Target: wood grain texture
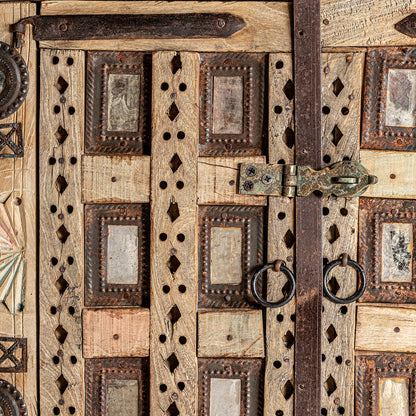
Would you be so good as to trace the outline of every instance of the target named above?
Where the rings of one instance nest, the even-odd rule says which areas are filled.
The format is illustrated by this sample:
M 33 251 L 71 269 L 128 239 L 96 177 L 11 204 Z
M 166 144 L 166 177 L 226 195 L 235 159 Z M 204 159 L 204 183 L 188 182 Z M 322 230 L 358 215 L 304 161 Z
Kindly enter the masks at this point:
M 150 315 L 148 309 L 126 308 L 128 309 L 84 309 L 83 314 L 83 350 L 84 358 L 119 357 L 141 357 L 149 355 L 149 333 Z
M 11 374 L 2 373 L 0 377 L 10 382 L 23 394 L 28 410 L 28 415 L 33 416 L 37 414 L 37 377 L 38 373 L 37 358 L 37 317 L 36 302 L 37 298 L 36 277 L 36 218 L 37 214 L 36 205 L 36 151 L 37 147 L 36 124 L 37 87 L 36 83 L 37 73 L 36 42 L 32 39 L 32 28 L 28 28 L 26 38 L 19 51 L 27 64 L 30 75 L 30 87 L 25 101 L 18 111 L 5 119 L 1 120 L 0 124 L 22 122 L 24 150 L 24 157 L 16 159 L 0 159 L 0 202 L 4 201 L 10 194 L 6 204 L 13 224 L 18 225 L 20 208 L 15 203 L 17 197 L 21 199 L 22 222 L 26 229 L 25 250 L 26 269 L 25 298 L 25 306 L 23 312 L 18 312 L 13 316 L 4 305 L 0 305 L 0 336 L 17 337 L 27 338 L 28 369 L 27 373 Z M 20 3 L 0 3 L 0 40 L 11 45 L 13 36 L 10 30 L 10 25 L 22 18 L 36 13 L 36 6 L 27 2 Z M 18 287 L 12 287 L 12 297 L 16 295 Z M 15 230 L 22 235 L 23 229 Z
M 85 64 L 84 53 L 80 51 L 64 51 L 42 50 L 40 57 L 40 132 L 39 157 L 40 239 L 39 244 L 40 266 L 40 334 L 40 414 L 51 414 L 56 406 L 62 415 L 70 415 L 69 408 L 74 407 L 79 415 L 84 413 L 81 311 L 83 304 L 83 226 L 81 196 L 81 146 L 84 130 L 84 72 Z M 60 75 L 68 82 L 68 87 L 63 96 L 55 85 Z M 68 137 L 61 145 L 56 138 L 56 132 L 60 126 L 67 131 Z M 69 385 L 63 390 L 63 383 L 56 382 L 62 375 Z M 53 57 L 59 57 L 59 63 L 53 64 Z M 69 57 L 73 59 L 73 65 L 66 64 Z M 78 161 L 74 164 L 70 161 L 74 156 Z M 52 360 L 55 355 L 58 359 L 56 365 Z M 68 213 L 68 205 L 73 208 L 72 213 Z
M 262 311 L 258 310 L 239 310 L 237 311 L 227 311 L 215 312 L 207 311 L 198 313 L 198 357 L 231 357 L 242 358 L 249 357 L 253 358 L 258 357 L 264 357 L 264 344 Z
M 265 163 L 266 159 L 262 156 L 256 157 L 202 157 L 198 158 L 198 204 L 215 204 L 262 205 L 266 205 L 267 201 L 266 197 L 243 195 L 237 193 L 238 186 L 239 166 L 242 163 Z
M 285 392 L 294 382 L 293 368 L 294 364 L 294 348 L 293 343 L 295 334 L 294 323 L 296 300 L 292 299 L 288 304 L 281 308 L 272 309 L 266 308 L 265 331 L 265 349 L 266 353 L 264 387 L 264 415 L 280 414 L 278 410 L 287 416 L 293 414 L 293 395 L 285 399 Z M 288 81 L 293 79 L 292 58 L 290 54 L 272 54 L 269 58 L 269 163 L 277 163 L 280 159 L 290 164 L 294 162 L 294 139 L 287 129 L 293 130 L 293 96 L 290 100 L 284 92 L 284 88 Z M 269 262 L 280 259 L 286 262 L 287 267 L 293 270 L 294 258 L 294 245 L 289 242 L 294 236 L 295 231 L 294 214 L 294 200 L 283 197 L 269 197 L 268 216 L 268 253 L 267 258 Z M 284 275 L 269 271 L 267 286 L 267 300 L 274 302 L 282 298 L 282 289 L 288 280 Z M 279 112 L 274 111 L 276 106 L 282 107 L 283 111 Z
M 323 167 L 345 159 L 358 161 L 359 157 L 361 100 L 361 84 L 363 73 L 364 53 L 330 53 L 322 55 L 322 104 L 330 109 L 329 114 L 322 115 Z M 325 358 L 322 363 L 322 406 L 331 414 L 337 413 L 339 407 L 343 407 L 347 416 L 354 416 L 354 349 L 355 303 L 343 307 L 324 298 L 323 303 L 324 310 L 322 314 L 322 353 Z M 358 198 L 350 199 L 337 199 L 329 197 L 323 200 L 323 218 L 322 222 L 323 242 L 323 256 L 325 262 L 330 262 L 339 258 L 342 253 L 347 253 L 352 260 L 357 260 L 358 214 Z M 356 288 L 356 274 L 352 268 L 337 267 L 328 279 L 331 287 L 338 297 L 345 298 L 353 294 Z M 328 381 L 332 377 L 338 388 L 332 393 L 328 393 Z M 339 398 L 339 403 L 334 403 L 334 397 Z
M 40 42 L 41 47 L 110 50 L 164 50 L 217 51 L 221 50 L 251 52 L 272 50 L 279 51 L 291 50 L 291 42 L 289 4 L 278 2 L 251 2 L 247 1 L 239 2 L 201 2 L 191 1 L 186 3 L 179 1 L 168 2 L 148 1 L 131 1 L 122 3 L 115 1 L 42 1 L 41 14 L 45 15 L 66 14 L 117 14 L 121 13 L 130 14 L 192 13 L 214 12 L 219 13 L 227 12 L 243 18 L 247 26 L 229 38 L 222 39 L 216 38 L 200 40 L 196 39 L 168 39 L 164 40 L 158 39 L 96 41 L 64 41 Z
M 363 196 L 367 197 L 375 197 L 401 199 L 416 199 L 416 181 L 414 180 L 416 173 L 416 152 L 399 152 L 389 151 L 361 150 L 360 154 L 361 158 L 361 162 L 367 169 L 370 173 L 378 177 L 378 183 L 370 186 Z
M 181 415 L 192 416 L 197 414 L 197 370 L 196 347 L 197 275 L 197 162 L 199 121 L 199 55 L 195 53 L 158 52 L 153 55 L 153 65 L 151 186 L 151 304 L 150 373 L 151 415 L 158 416 L 169 408 L 173 402 Z M 173 74 L 171 63 L 174 56 L 181 61 L 183 67 Z M 182 163 L 175 172 L 171 167 L 171 161 L 175 154 L 179 157 Z M 181 140 L 176 138 L 178 130 L 185 132 L 185 138 Z M 184 382 L 187 388 L 178 392 L 177 383 Z M 160 88 L 163 82 L 169 83 L 169 89 L 164 91 Z M 187 85 L 186 91 L 179 91 L 179 86 L 182 82 Z M 166 131 L 171 134 L 170 140 L 164 140 L 163 135 Z M 167 392 L 162 392 L 159 387 L 162 383 L 167 386 Z M 176 238 L 181 233 L 186 238 L 181 242 Z M 174 117 L 173 104 L 177 107 L 178 114 Z M 164 242 L 159 236 L 164 232 L 167 237 Z M 180 190 L 176 184 L 183 181 L 183 186 Z M 177 399 L 171 399 L 173 392 L 178 395 Z M 167 185 L 161 187 L 163 180 Z
M 118 156 L 90 156 L 84 155 L 82 158 L 82 201 L 85 203 L 114 203 L 123 202 L 140 203 L 149 202 L 150 198 L 150 156 L 132 156 L 128 157 Z
M 416 328 L 415 324 L 416 318 L 416 310 L 413 308 L 389 307 L 363 306 L 359 305 L 357 312 L 357 319 L 355 348 L 358 350 L 379 351 L 394 352 L 394 353 L 403 352 L 416 353 Z

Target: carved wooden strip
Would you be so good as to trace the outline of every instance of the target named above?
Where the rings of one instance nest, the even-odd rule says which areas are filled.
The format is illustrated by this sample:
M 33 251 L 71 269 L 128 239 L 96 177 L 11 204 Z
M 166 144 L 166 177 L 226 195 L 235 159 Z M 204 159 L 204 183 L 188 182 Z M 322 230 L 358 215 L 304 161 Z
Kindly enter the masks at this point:
M 149 318 L 150 314 L 148 309 L 85 309 L 83 312 L 83 352 L 85 358 L 114 357 L 140 357 L 149 355 Z
M 364 53 L 329 53 L 322 56 L 322 98 L 323 110 L 322 125 L 323 147 L 323 164 L 327 166 L 346 158 L 359 161 L 360 113 L 361 82 L 363 73 Z M 344 306 L 332 302 L 324 298 L 323 302 L 324 310 L 322 316 L 322 407 L 330 414 L 339 413 L 339 409 L 343 408 L 346 415 L 354 415 L 354 339 L 355 311 L 355 304 Z M 325 264 L 339 258 L 342 253 L 347 253 L 353 261 L 357 259 L 358 215 L 358 197 L 353 200 L 327 198 L 323 203 L 323 255 Z M 350 268 L 337 267 L 329 277 L 329 285 L 337 296 L 344 298 L 353 294 L 356 287 L 356 273 Z M 333 392 L 332 379 L 337 387 Z M 325 107 L 330 110 L 326 115 Z M 334 402 L 335 396 L 339 401 Z
M 293 395 L 286 394 L 293 385 L 294 346 L 295 298 L 284 307 L 275 309 L 266 308 L 265 341 L 266 359 L 264 385 L 264 414 L 276 414 L 293 415 Z M 285 95 L 285 86 L 293 79 L 292 58 L 291 54 L 271 54 L 269 58 L 269 163 L 276 163 L 280 160 L 290 163 L 294 163 L 293 106 L 293 94 Z M 278 259 L 284 260 L 289 268 L 293 270 L 294 254 L 294 200 L 282 197 L 269 197 L 268 248 L 268 261 L 272 262 Z M 287 281 L 286 277 L 271 271 L 268 275 L 267 292 L 267 300 L 276 301 L 282 298 L 282 289 Z
M 202 312 L 198 312 L 198 357 L 233 357 L 240 358 L 249 357 L 253 358 L 260 357 L 264 357 L 263 336 L 263 327 L 262 312 L 258 310 L 238 310 L 240 311 Z
M 150 196 L 150 156 L 132 156 L 128 157 L 118 156 L 88 156 L 84 155 L 82 158 L 82 199 L 84 203 L 125 202 L 149 202 Z
M 201 3 L 194 1 L 184 4 L 179 1 L 164 3 L 153 1 L 140 2 L 138 1 L 126 3 L 120 10 L 120 2 L 114 1 L 49 1 L 42 4 L 41 14 L 90 14 L 113 13 L 140 14 L 181 13 L 195 13 L 213 12 L 220 13 L 227 12 L 243 18 L 246 23 L 246 27 L 229 38 L 223 39 L 216 38 L 200 40 L 196 39 L 183 39 L 179 40 L 171 39 L 144 39 L 139 42 L 135 40 L 87 41 L 72 41 L 42 42 L 40 47 L 49 47 L 100 50 L 157 50 L 161 48 L 169 50 L 214 51 L 224 50 L 231 51 L 253 52 L 271 50 L 289 50 L 291 46 L 289 3 L 276 3 L 252 2 L 227 3 L 221 2 Z
M 414 324 L 416 317 L 416 310 L 409 308 L 364 306 L 359 305 L 357 313 L 356 341 L 355 346 L 357 350 L 400 352 L 416 353 L 416 329 Z
M 81 415 L 84 411 L 83 388 L 83 364 L 82 357 L 81 320 L 83 276 L 83 227 L 81 197 L 81 145 L 83 137 L 84 107 L 84 54 L 80 51 L 70 51 L 42 50 L 40 70 L 40 153 L 39 157 L 40 231 L 40 369 L 40 407 L 42 415 L 60 411 L 60 415 L 69 415 L 73 409 Z M 69 84 L 65 92 L 61 94 L 57 87 L 57 81 L 60 76 Z M 60 144 L 57 137 L 59 128 L 64 129 L 67 134 L 65 141 Z M 73 60 L 71 65 L 67 65 L 69 57 Z
M 4 305 L 0 305 L 0 335 L 13 338 L 17 341 L 22 338 L 26 338 L 27 354 L 27 359 L 23 360 L 27 368 L 24 372 L 16 374 L 2 372 L 0 377 L 12 383 L 22 394 L 29 409 L 36 409 L 38 400 L 37 385 L 38 376 L 37 355 L 37 339 L 36 328 L 37 324 L 36 241 L 36 151 L 37 147 L 36 122 L 36 112 L 32 110 L 36 108 L 37 98 L 36 88 L 37 70 L 36 44 L 32 37 L 32 28 L 27 31 L 27 39 L 19 50 L 27 65 L 30 75 L 30 87 L 25 101 L 16 113 L 0 121 L 0 126 L 9 123 L 21 123 L 23 135 L 24 157 L 15 159 L 0 159 L 0 203 L 10 195 L 6 203 L 6 207 L 16 231 L 18 239 L 25 245 L 25 300 L 23 312 L 10 313 Z M 36 5 L 28 3 L 21 4 L 5 3 L 0 5 L 0 37 L 3 42 L 12 44 L 13 35 L 10 30 L 10 25 L 20 19 L 36 13 Z M 12 301 L 19 291 L 22 285 L 15 284 L 12 288 L 6 302 L 10 308 L 14 305 Z M 19 225 L 21 217 L 25 230 Z M 15 205 L 20 197 L 21 205 Z M 6 366 L 13 366 L 8 360 Z M 26 230 L 26 236 L 22 235 Z
M 370 197 L 393 198 L 398 199 L 416 199 L 416 182 L 414 179 L 416 168 L 416 152 L 400 152 L 388 151 L 360 150 L 361 162 L 371 174 L 378 176 L 378 183 L 369 187 L 363 196 Z
M 158 415 L 162 412 L 192 416 L 197 413 L 196 311 L 197 305 L 197 223 L 197 187 L 196 183 L 199 121 L 199 56 L 195 53 L 158 52 L 153 55 L 152 138 L 151 175 L 151 334 L 150 342 L 151 406 L 150 415 Z M 172 61 L 177 63 L 180 59 L 181 68 L 173 73 Z M 178 382 L 185 383 L 185 388 L 180 392 L 177 385 Z M 178 89 L 181 83 L 187 84 L 185 92 Z M 168 90 L 161 88 L 162 83 L 168 83 Z M 178 132 L 183 132 L 183 139 L 177 137 Z M 160 389 L 161 384 L 166 385 L 166 389 Z M 173 393 L 178 397 L 171 399 Z

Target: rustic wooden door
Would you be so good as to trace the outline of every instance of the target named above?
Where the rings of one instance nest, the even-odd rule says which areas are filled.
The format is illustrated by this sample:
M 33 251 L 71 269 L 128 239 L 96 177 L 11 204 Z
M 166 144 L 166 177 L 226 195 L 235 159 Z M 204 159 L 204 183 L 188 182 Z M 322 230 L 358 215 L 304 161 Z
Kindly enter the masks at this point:
M 296 274 L 295 199 L 282 196 L 246 195 L 240 191 L 240 164 L 295 164 L 294 79 L 290 2 L 136 2 L 64 0 L 39 2 L 39 8 L 26 2 L 1 4 L 0 40 L 15 47 L 27 63 L 31 86 L 23 105 L 0 123 L 0 330 L 0 415 L 118 415 L 295 416 L 294 397 L 305 389 L 316 390 L 320 415 L 415 416 L 415 311 L 414 256 L 416 184 L 413 177 L 415 162 L 415 38 L 406 34 L 413 20 L 395 25 L 410 14 L 411 6 L 406 0 L 323 0 L 321 12 L 322 168 L 341 161 L 359 161 L 379 180 L 360 198 L 322 198 L 322 264 L 326 266 L 344 255 L 360 263 L 367 275 L 367 288 L 358 303 L 343 304 L 322 298 L 320 385 L 296 385 L 296 371 L 309 360 L 295 355 L 295 344 L 307 346 L 310 340 L 296 337 L 296 296 L 281 308 L 261 307 L 249 284 L 260 266 L 277 262 Z M 116 14 L 229 13 L 214 16 L 214 29 L 203 37 L 156 35 L 136 39 L 123 35 L 116 39 L 75 37 L 71 21 L 48 22 L 45 36 L 28 26 L 21 45 L 12 36 L 9 25 L 38 12 L 41 16 Z M 270 302 L 286 299 L 294 288 L 287 275 L 269 269 L 258 286 L 259 295 Z M 351 267 L 335 267 L 326 279 L 331 294 L 343 300 L 357 291 L 357 275 Z M 220 30 L 235 31 L 226 37 Z M 122 19 L 114 26 L 122 31 Z

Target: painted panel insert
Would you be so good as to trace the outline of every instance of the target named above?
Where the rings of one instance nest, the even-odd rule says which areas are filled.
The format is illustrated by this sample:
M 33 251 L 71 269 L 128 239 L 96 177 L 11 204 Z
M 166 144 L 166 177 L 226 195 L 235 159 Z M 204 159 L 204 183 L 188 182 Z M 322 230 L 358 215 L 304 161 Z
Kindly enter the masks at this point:
M 110 284 L 137 284 L 138 280 L 138 227 L 133 225 L 108 225 L 108 232 L 107 255 L 108 262 L 107 281 Z
M 213 115 L 213 134 L 243 134 L 243 77 L 239 76 L 226 77 L 224 76 L 215 76 L 214 80 Z
M 379 389 L 379 396 L 380 416 L 409 416 L 409 379 L 405 378 L 381 378 L 379 381 L 380 384 Z
M 139 416 L 139 396 L 138 380 L 130 380 L 114 379 L 108 381 L 107 392 L 107 416 Z
M 241 379 L 211 378 L 210 395 L 210 416 L 240 416 L 241 396 Z
M 211 284 L 240 284 L 242 280 L 242 228 L 214 227 L 211 230 Z

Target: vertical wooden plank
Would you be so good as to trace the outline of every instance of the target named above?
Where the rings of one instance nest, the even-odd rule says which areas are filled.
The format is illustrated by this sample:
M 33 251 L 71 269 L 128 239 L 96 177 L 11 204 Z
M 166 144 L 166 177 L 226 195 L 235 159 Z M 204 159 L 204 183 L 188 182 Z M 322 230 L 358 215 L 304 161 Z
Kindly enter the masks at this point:
M 363 74 L 364 53 L 330 53 L 322 55 L 322 95 L 324 112 L 322 125 L 323 147 L 323 163 L 327 166 L 346 158 L 357 161 L 359 157 L 360 113 L 361 82 Z M 327 414 L 341 414 L 353 416 L 354 412 L 354 348 L 355 304 L 345 305 L 336 304 L 324 298 L 323 302 L 322 329 L 322 408 L 327 410 Z M 338 259 L 342 253 L 347 253 L 353 261 L 357 259 L 358 215 L 358 198 L 350 199 L 327 198 L 323 202 L 323 256 L 326 263 Z M 356 272 L 351 268 L 336 267 L 329 278 L 329 286 L 338 297 L 345 298 L 353 294 L 356 288 Z
M 29 416 L 37 414 L 37 377 L 36 296 L 36 190 L 36 98 L 37 92 L 36 81 L 37 77 L 36 44 L 32 37 L 32 29 L 28 27 L 27 36 L 19 51 L 27 64 L 30 76 L 30 88 L 25 101 L 16 113 L 0 121 L 0 124 L 13 123 L 22 123 L 24 158 L 8 159 L 0 159 L 0 202 L 4 202 L 8 195 L 6 206 L 14 226 L 25 247 L 24 257 L 26 262 L 25 271 L 25 302 L 23 311 L 13 315 L 4 305 L 0 305 L 0 336 L 27 338 L 28 360 L 26 373 L 10 374 L 2 373 L 1 378 L 8 380 L 20 391 L 25 400 Z M 35 14 L 36 6 L 25 2 L 20 4 L 4 3 L 0 4 L 0 40 L 12 45 L 12 34 L 9 26 L 22 18 Z M 9 299 L 15 299 L 18 287 L 14 284 Z M 16 205 L 17 198 L 21 198 L 21 205 Z M 24 235 L 22 227 L 26 230 L 26 238 Z M 7 302 L 10 308 L 12 302 Z
M 197 169 L 199 98 L 199 56 L 195 53 L 157 52 L 153 57 L 152 135 L 151 178 L 151 336 L 150 341 L 151 415 L 176 414 L 192 416 L 197 413 L 196 310 L 197 306 L 197 216 L 196 184 Z
M 85 60 L 83 51 L 42 50 L 40 57 L 40 144 L 39 148 L 40 240 L 39 244 L 40 266 L 40 414 L 58 414 L 62 415 L 83 414 L 84 409 L 83 390 L 83 374 L 81 314 L 83 302 L 82 290 L 83 286 L 83 210 L 81 202 L 81 144 L 83 140 L 84 118 L 84 70 Z M 67 136 L 63 141 L 62 128 L 66 131 Z M 62 86 L 68 84 L 64 91 Z
M 274 309 L 268 308 L 266 312 L 266 360 L 264 387 L 264 415 L 280 414 L 293 415 L 293 382 L 294 350 L 293 343 L 295 332 L 294 324 L 295 298 L 283 307 Z M 269 59 L 269 163 L 276 163 L 282 160 L 288 164 L 293 163 L 294 159 L 293 106 L 293 67 L 291 54 L 270 54 Z M 284 197 L 269 197 L 268 250 L 268 261 L 272 262 L 278 259 L 284 260 L 289 268 L 293 270 L 294 258 L 294 200 Z M 267 300 L 276 301 L 282 298 L 282 290 L 287 280 L 285 276 L 269 271 L 267 290 Z

